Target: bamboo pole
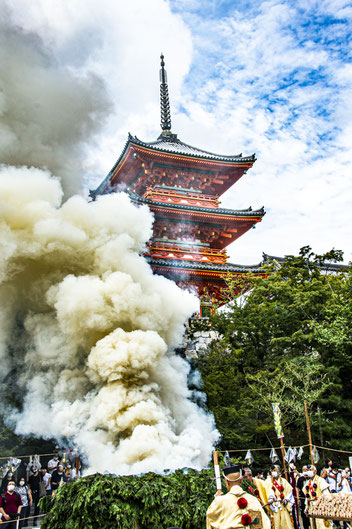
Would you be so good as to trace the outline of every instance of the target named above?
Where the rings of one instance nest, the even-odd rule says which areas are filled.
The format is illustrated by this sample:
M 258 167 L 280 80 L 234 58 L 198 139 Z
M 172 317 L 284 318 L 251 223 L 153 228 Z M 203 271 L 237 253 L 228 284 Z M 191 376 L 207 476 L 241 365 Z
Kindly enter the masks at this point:
M 222 492 L 222 486 L 221 481 L 219 464 L 218 459 L 218 453 L 217 451 L 213 451 L 213 457 L 215 476 L 216 480 L 217 492 Z
M 289 481 L 288 476 L 286 465 L 285 456 L 285 452 L 284 448 L 283 437 L 281 437 L 280 440 L 281 449 L 283 464 L 284 471 L 285 477 L 286 480 Z
M 305 412 L 307 428 L 309 441 L 310 453 L 311 460 L 311 464 L 314 465 L 313 448 L 311 433 L 309 417 L 307 403 L 308 402 L 304 401 Z

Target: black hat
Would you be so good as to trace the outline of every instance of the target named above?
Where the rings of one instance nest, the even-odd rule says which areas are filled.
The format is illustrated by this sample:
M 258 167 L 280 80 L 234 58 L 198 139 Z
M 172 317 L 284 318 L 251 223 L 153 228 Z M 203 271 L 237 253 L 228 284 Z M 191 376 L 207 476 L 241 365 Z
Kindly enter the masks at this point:
M 241 466 L 236 464 L 237 465 L 228 466 L 223 469 L 223 473 L 225 477 L 228 475 L 232 474 L 236 474 L 241 472 Z

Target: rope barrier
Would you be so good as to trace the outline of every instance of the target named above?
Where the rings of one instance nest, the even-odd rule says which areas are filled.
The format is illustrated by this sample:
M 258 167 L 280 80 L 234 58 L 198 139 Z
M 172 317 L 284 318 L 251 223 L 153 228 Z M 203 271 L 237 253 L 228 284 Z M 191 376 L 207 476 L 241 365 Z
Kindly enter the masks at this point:
M 31 516 L 23 518 L 19 517 L 6 520 L 3 516 L 0 521 L 0 525 L 5 524 L 7 524 L 11 522 L 17 522 L 16 528 L 18 527 L 19 523 L 25 520 L 36 519 L 34 518 L 44 517 L 48 515 L 46 513 L 38 515 L 32 516 Z
M 268 451 L 273 449 L 278 450 L 282 449 L 280 448 L 282 447 L 272 447 L 268 448 L 250 448 L 246 449 L 228 450 L 217 450 L 218 453 L 224 453 L 228 452 L 229 453 L 247 452 L 248 450 L 252 452 L 259 451 Z M 315 448 L 320 449 L 326 451 L 332 451 L 340 453 L 351 454 L 352 454 L 352 451 L 340 450 L 328 447 L 325 447 L 317 445 L 313 445 Z M 310 444 L 304 444 L 306 445 L 301 445 L 294 447 L 297 448 L 305 448 L 310 447 Z M 290 447 L 284 444 L 284 448 L 287 449 Z M 292 449 L 292 444 L 291 447 Z
M 247 452 L 249 449 L 252 453 L 252 451 L 268 451 L 273 449 L 277 450 L 281 450 L 281 445 L 280 447 L 260 448 L 236 449 L 238 450 L 217 450 L 218 453 L 224 453 L 229 452 L 227 453 Z M 300 445 L 295 448 L 304 448 L 309 446 L 311 445 L 307 444 L 305 445 Z M 284 444 L 284 448 L 289 448 L 289 446 L 285 445 Z
M 332 451 L 341 453 L 352 454 L 352 451 L 339 450 L 331 448 L 319 446 L 317 445 L 313 445 L 317 448 L 327 451 Z
M 49 454 L 39 454 L 21 455 L 12 456 L 14 455 L 2 456 L 0 456 L 0 460 L 14 458 L 18 459 L 25 458 L 36 457 L 34 456 L 43 457 L 54 456 L 55 454 L 56 453 L 53 453 Z
M 26 517 L 24 518 L 20 518 L 20 521 L 32 519 L 46 516 L 48 514 L 46 513 L 42 514 L 33 516 Z

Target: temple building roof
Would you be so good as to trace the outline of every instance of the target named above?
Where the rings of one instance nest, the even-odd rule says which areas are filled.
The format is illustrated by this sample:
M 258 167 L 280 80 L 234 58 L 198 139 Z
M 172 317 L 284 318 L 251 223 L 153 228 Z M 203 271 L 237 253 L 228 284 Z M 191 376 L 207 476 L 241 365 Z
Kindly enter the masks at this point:
M 209 208 L 179 204 L 175 204 L 155 201 L 153 200 L 144 198 L 133 192 L 128 192 L 129 195 L 133 201 L 140 203 L 146 204 L 150 206 L 160 206 L 164 208 L 178 210 L 203 212 L 210 216 L 215 216 L 215 217 L 223 215 L 234 217 L 259 217 L 261 218 L 265 215 L 264 206 L 258 210 L 254 210 L 250 207 L 246 209 L 240 209 L 236 210 L 224 208 Z
M 206 263 L 192 260 L 188 261 L 187 260 L 165 259 L 146 256 L 146 259 L 151 266 L 170 267 L 173 269 L 179 269 L 201 271 L 199 270 L 218 272 L 223 274 L 228 272 L 237 273 L 247 273 L 264 274 L 265 272 L 262 268 L 262 263 L 254 265 L 241 265 L 230 263 L 220 264 L 222 263 Z
M 326 262 L 321 263 L 316 265 L 319 268 L 327 272 L 343 272 L 348 266 L 348 264 L 338 263 Z M 282 263 L 287 261 L 290 256 L 289 255 L 283 256 L 285 257 L 279 256 L 272 256 L 268 254 L 264 253 L 262 255 L 263 259 L 260 266 L 268 265 L 274 262 L 278 263 L 279 266 Z
M 163 132 L 156 141 L 148 142 L 143 142 L 136 137 L 129 134 L 128 140 L 146 148 L 166 152 L 184 154 L 201 158 L 207 158 L 213 160 L 217 160 L 225 162 L 243 162 L 245 161 L 252 162 L 256 161 L 255 154 L 246 157 L 242 157 L 242 153 L 233 155 L 227 155 L 217 154 L 204 150 L 195 147 L 185 143 L 178 139 L 176 134 L 168 134 Z

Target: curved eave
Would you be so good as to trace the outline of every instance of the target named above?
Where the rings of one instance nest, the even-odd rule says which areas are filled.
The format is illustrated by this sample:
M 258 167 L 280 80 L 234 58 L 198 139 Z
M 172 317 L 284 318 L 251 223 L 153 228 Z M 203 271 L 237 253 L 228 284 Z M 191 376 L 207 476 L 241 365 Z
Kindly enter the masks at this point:
M 265 275 L 266 272 L 262 269 L 260 265 L 247 266 L 243 266 L 236 264 L 229 263 L 223 264 L 204 263 L 195 261 L 155 258 L 147 256 L 145 256 L 146 259 L 151 266 L 170 269 L 170 271 L 175 270 L 187 270 L 217 272 L 223 274 L 225 274 L 229 272 L 241 274 L 246 273 L 251 273 Z
M 187 158 L 192 157 L 190 158 L 204 159 L 223 162 L 238 162 L 236 163 L 247 162 L 253 163 L 256 161 L 255 154 L 245 157 L 241 155 L 221 155 L 200 149 L 180 141 L 181 140 L 171 141 L 163 141 L 157 140 L 153 142 L 144 142 L 135 136 L 134 137 L 129 134 L 129 141 L 146 149 L 149 149 L 170 155 L 182 156 Z M 191 150 L 191 152 L 184 152 L 171 149 L 173 148 L 168 149 L 164 147 L 159 147 L 160 143 L 166 144 L 183 146 Z
M 161 202 L 146 199 L 134 193 L 129 193 L 132 200 L 138 203 L 142 203 L 152 207 L 157 207 L 175 211 L 179 210 L 191 213 L 194 212 L 204 213 L 211 216 L 218 217 L 224 216 L 231 217 L 239 217 L 251 220 L 261 219 L 265 214 L 264 207 L 258 210 L 252 210 L 249 208 L 245 210 L 234 210 L 223 208 L 206 208 Z
M 164 149 L 157 147 L 157 142 L 146 143 L 133 136 L 129 133 L 127 140 L 121 154 L 110 171 L 99 186 L 94 190 L 89 190 L 89 194 L 94 200 L 97 195 L 106 193 L 110 191 L 111 182 L 112 182 L 128 157 L 130 150 L 134 147 L 139 150 L 154 156 L 160 156 L 174 160 L 179 160 L 182 162 L 189 161 L 193 161 L 198 164 L 204 164 L 208 166 L 228 165 L 230 167 L 242 167 L 248 170 L 256 160 L 255 154 L 247 157 L 237 156 L 224 156 L 218 155 L 204 151 L 199 151 L 199 154 L 195 153 L 185 153 Z M 192 149 L 197 149 L 181 142 L 178 143 Z

